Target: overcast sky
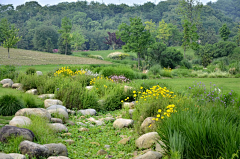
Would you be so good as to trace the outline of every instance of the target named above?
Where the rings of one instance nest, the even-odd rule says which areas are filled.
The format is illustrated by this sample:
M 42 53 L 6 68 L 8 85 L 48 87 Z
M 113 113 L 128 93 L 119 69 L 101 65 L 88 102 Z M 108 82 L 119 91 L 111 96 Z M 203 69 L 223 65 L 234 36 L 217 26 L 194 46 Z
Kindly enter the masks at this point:
M 112 3 L 116 4 L 120 4 L 124 3 L 128 5 L 139 4 L 143 4 L 147 2 L 159 3 L 160 1 L 164 1 L 162 0 L 86 0 L 86 1 L 90 2 L 92 1 L 96 1 L 102 3 L 102 2 L 106 4 Z M 42 6 L 44 6 L 48 4 L 50 5 L 54 5 L 59 3 L 62 2 L 77 2 L 78 0 L 35 0 L 36 1 Z M 13 4 L 16 9 L 17 4 L 18 5 L 24 4 L 24 3 L 32 0 L 0 0 L 0 4 Z M 210 1 L 214 2 L 218 0 L 199 0 L 204 4 L 205 4 Z M 80 0 L 78 1 L 83 1 L 85 0 Z

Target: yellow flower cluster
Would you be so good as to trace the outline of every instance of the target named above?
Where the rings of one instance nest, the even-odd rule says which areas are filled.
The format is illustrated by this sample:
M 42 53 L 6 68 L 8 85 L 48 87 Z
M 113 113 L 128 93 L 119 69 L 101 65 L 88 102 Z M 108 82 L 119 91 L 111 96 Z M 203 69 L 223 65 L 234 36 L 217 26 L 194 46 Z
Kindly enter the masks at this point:
M 82 70 L 78 70 L 74 72 L 75 71 L 73 71 L 67 67 L 63 67 L 61 68 L 54 73 L 54 76 L 61 76 L 59 75 L 66 76 L 71 76 L 78 75 L 82 75 L 86 73 L 86 71 Z
M 105 79 L 103 76 L 99 77 L 99 76 L 96 78 L 91 79 L 90 84 L 91 85 L 95 84 L 96 80 L 104 79 L 114 82 L 112 79 L 107 77 Z M 108 87 L 105 87 L 105 84 L 104 87 L 106 88 Z
M 145 91 L 144 92 L 140 91 L 139 92 L 133 91 L 134 95 L 132 96 L 137 97 L 137 95 L 140 99 L 144 99 L 145 102 L 148 99 L 158 99 L 160 95 L 161 96 L 165 98 L 173 98 L 177 96 L 172 94 L 174 94 L 174 92 L 170 91 L 165 87 L 163 88 L 158 85 L 155 86 L 151 87 L 153 88 L 148 89 Z M 140 87 L 141 91 L 143 88 L 144 87 Z
M 172 113 L 178 112 L 175 110 L 175 106 L 176 105 L 172 104 L 167 106 L 165 111 L 164 111 L 161 109 L 158 110 L 158 114 L 155 119 L 154 117 L 152 120 L 158 121 L 160 119 L 164 119 L 166 117 L 170 117 Z
M 169 72 L 173 71 L 172 70 L 171 68 L 165 68 L 164 66 L 164 71 Z

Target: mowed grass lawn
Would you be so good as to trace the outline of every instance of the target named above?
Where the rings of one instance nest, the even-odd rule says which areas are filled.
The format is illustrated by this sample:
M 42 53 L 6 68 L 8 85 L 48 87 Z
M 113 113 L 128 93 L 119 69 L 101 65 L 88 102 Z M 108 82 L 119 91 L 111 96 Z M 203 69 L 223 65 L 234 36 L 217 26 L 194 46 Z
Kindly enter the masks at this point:
M 64 55 L 57 54 L 47 53 L 36 51 L 27 50 L 17 49 L 10 49 L 10 58 L 8 58 L 8 53 L 6 48 L 0 47 L 0 65 L 15 65 L 19 66 L 26 65 L 42 65 L 53 64 L 57 65 L 62 64 L 69 64 L 67 65 L 74 64 L 112 64 L 108 61 L 105 61 L 91 58 L 77 57 L 76 56 Z

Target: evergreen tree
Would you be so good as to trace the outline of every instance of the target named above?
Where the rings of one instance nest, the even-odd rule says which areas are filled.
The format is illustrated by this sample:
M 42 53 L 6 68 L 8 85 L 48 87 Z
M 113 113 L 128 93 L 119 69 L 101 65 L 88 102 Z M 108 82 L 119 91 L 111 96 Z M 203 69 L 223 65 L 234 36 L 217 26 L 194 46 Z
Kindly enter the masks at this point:
M 220 29 L 219 31 L 220 33 L 221 38 L 225 41 L 229 38 L 230 32 L 229 28 L 227 27 L 226 23 L 224 24 L 223 25 Z

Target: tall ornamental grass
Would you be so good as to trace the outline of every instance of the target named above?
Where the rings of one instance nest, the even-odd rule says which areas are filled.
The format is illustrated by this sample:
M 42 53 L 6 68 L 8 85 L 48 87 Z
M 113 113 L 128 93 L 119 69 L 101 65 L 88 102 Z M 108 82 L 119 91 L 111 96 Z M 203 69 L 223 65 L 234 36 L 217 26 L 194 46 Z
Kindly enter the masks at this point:
M 187 107 L 185 109 L 179 108 L 176 113 L 175 113 L 168 118 L 164 118 L 161 122 L 158 122 L 158 126 L 157 131 L 160 136 L 162 141 L 164 144 L 164 150 L 166 154 L 170 156 L 175 153 L 179 154 L 183 158 L 204 158 L 202 159 L 209 158 L 215 159 L 220 157 L 227 158 L 231 158 L 233 154 L 237 152 L 240 148 L 240 123 L 239 125 L 240 117 L 240 113 L 239 109 L 235 109 L 230 107 L 216 106 L 209 105 L 204 107 L 193 105 L 195 104 L 184 105 Z

